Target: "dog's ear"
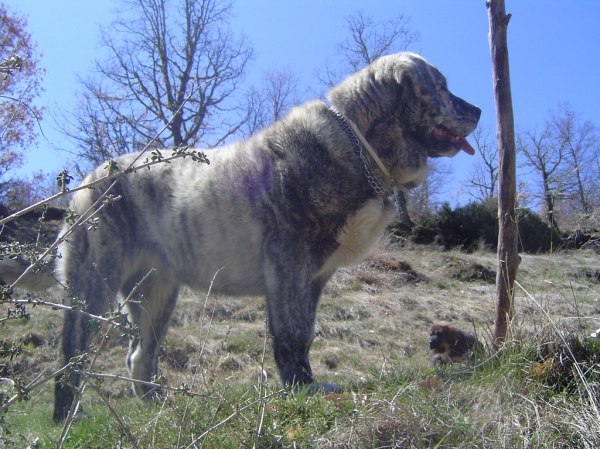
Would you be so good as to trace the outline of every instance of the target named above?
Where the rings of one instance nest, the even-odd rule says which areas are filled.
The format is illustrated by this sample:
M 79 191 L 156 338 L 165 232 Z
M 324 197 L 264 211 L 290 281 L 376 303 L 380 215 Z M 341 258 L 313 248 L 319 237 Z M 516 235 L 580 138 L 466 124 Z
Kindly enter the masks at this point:
M 448 102 L 447 93 L 447 83 L 445 78 L 438 69 L 430 64 L 417 54 L 405 52 L 399 54 L 397 58 L 393 61 L 394 67 L 394 74 L 397 84 L 403 87 L 403 93 L 405 97 L 405 101 L 413 105 L 415 109 L 418 107 L 418 102 L 426 103 L 428 111 L 438 114 L 446 107 Z M 444 92 L 444 97 L 439 93 Z M 439 109 L 435 113 L 434 109 Z
M 350 76 L 329 91 L 328 96 L 329 101 L 343 113 L 358 124 L 367 127 L 379 118 L 398 112 L 401 104 L 403 115 L 412 116 L 418 107 L 418 103 L 422 86 L 421 79 L 423 75 L 417 72 L 427 69 L 428 64 L 420 56 L 410 53 L 400 53 L 379 58 L 367 67 Z
M 397 85 L 393 71 L 385 62 L 386 57 L 377 60 L 367 67 L 351 75 L 330 90 L 327 95 L 330 102 L 345 115 L 359 125 L 368 127 L 369 123 L 386 114 L 396 101 L 394 93 Z

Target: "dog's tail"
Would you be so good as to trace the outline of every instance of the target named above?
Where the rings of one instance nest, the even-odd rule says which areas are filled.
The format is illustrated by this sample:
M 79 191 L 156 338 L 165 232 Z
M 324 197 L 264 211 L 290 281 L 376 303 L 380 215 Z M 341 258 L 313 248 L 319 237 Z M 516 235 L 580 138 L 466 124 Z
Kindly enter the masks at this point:
M 57 284 L 56 280 L 49 272 L 38 270 L 32 270 L 19 280 L 15 287 L 21 288 L 30 291 L 43 291 Z M 11 259 L 4 257 L 0 262 L 0 285 L 13 284 L 25 271 L 29 265 L 24 261 L 20 259 Z

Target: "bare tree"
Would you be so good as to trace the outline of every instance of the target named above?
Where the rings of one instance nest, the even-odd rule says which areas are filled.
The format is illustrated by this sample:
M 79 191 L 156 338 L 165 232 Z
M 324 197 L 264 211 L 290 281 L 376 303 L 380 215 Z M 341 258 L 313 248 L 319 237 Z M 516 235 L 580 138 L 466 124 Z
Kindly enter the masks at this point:
M 225 0 L 123 0 L 115 22 L 101 31 L 101 41 L 110 56 L 94 65 L 97 76 L 82 79 L 78 113 L 74 116 L 63 116 L 62 128 L 76 143 L 78 156 L 94 164 L 121 154 L 139 149 L 154 137 L 161 128 L 168 124 L 167 131 L 158 139 L 157 144 L 165 147 L 185 144 L 195 146 L 201 142 L 205 145 L 218 145 L 235 133 L 246 120 L 246 107 L 234 97 L 253 53 L 244 36 L 235 37 L 228 26 L 232 5 Z
M 409 19 L 401 15 L 394 19 L 378 22 L 358 11 L 356 14 L 345 17 L 350 37 L 335 47 L 337 57 L 336 70 L 331 69 L 327 62 L 324 69 L 317 74 L 318 79 L 328 87 L 332 87 L 348 75 L 366 66 L 382 55 L 408 49 L 409 45 L 418 40 L 419 35 L 408 27 Z M 263 83 L 258 88 L 251 87 L 248 97 L 248 121 L 244 127 L 244 135 L 249 135 L 280 119 L 293 106 L 301 102 L 302 96 L 298 88 L 299 77 L 290 68 L 266 72 Z
M 480 156 L 477 160 L 467 185 L 469 189 L 469 194 L 478 201 L 484 203 L 490 199 L 497 196 L 498 190 L 498 168 L 497 164 L 498 156 L 498 149 L 497 145 L 490 137 L 490 130 L 479 127 L 470 135 L 475 142 L 475 146 Z
M 566 178 L 570 180 L 565 197 L 563 201 L 569 203 L 570 209 L 587 220 L 592 215 L 594 208 L 598 203 L 597 198 L 600 185 L 597 174 L 593 168 L 593 162 L 600 149 L 600 142 L 597 127 L 590 121 L 582 122 L 577 113 L 567 104 L 561 104 L 556 113 L 551 113 L 550 123 L 556 143 L 560 146 L 564 159 Z
M 425 181 L 420 185 L 414 189 L 403 194 L 407 202 L 407 209 L 412 217 L 424 218 L 433 213 L 437 209 L 441 202 L 436 202 L 434 199 L 445 193 L 448 185 L 448 180 L 454 173 L 452 166 L 447 160 L 439 159 L 433 159 L 428 162 L 429 168 L 429 172 Z M 406 219 L 399 218 L 404 224 Z
M 335 69 L 331 67 L 331 63 L 327 61 L 323 69 L 317 73 L 318 80 L 328 87 L 332 87 L 340 82 L 344 77 L 365 67 L 381 56 L 406 50 L 414 43 L 420 39 L 419 33 L 409 28 L 410 18 L 400 14 L 395 18 L 382 21 L 376 21 L 371 17 L 364 15 L 361 10 L 352 15 L 345 17 L 349 36 L 344 42 L 337 44 L 335 48 L 336 58 Z
M 517 150 L 522 158 L 521 166 L 532 170 L 538 179 L 537 188 L 533 196 L 541 200 L 545 210 L 547 223 L 558 230 L 558 223 L 555 214 L 555 206 L 558 199 L 565 193 L 569 179 L 565 174 L 563 162 L 565 148 L 554 139 L 551 125 L 547 122 L 541 132 L 530 130 L 519 133 L 517 140 Z
M 43 200 L 58 192 L 60 190 L 55 181 L 57 174 L 51 175 L 39 171 L 30 174 L 29 179 L 19 178 L 12 179 L 9 183 L 10 187 L 2 196 L 2 203 L 12 211 L 19 210 Z M 66 206 L 68 202 L 66 197 L 51 203 L 55 206 Z
M 0 184 L 0 194 L 5 196 L 18 180 L 6 179 L 7 172 L 20 166 L 24 159 L 24 151 L 34 143 L 37 137 L 38 123 L 42 116 L 44 109 L 33 106 L 33 101 L 43 90 L 41 86 L 44 70 L 39 67 L 39 55 L 36 50 L 36 46 L 27 30 L 27 20 L 23 17 L 8 10 L 4 4 L 0 3 L 0 178 L 4 178 Z
M 242 130 L 243 136 L 249 136 L 282 118 L 289 109 L 301 102 L 301 97 L 299 91 L 299 76 L 289 67 L 283 69 L 270 71 L 265 73 L 262 84 L 259 87 L 251 86 L 248 97 L 248 119 Z

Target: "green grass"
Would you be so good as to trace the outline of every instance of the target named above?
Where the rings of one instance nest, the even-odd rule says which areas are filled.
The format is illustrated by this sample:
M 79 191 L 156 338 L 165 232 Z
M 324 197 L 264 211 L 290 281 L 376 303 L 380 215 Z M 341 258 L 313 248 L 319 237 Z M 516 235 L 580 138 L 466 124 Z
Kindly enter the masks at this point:
M 382 250 L 400 260 L 408 260 L 412 268 L 427 277 L 427 282 L 397 283 L 398 273 L 380 271 L 370 262 L 340 272 L 326 289 L 317 324 L 317 333 L 310 355 L 317 379 L 342 384 L 344 393 L 336 395 L 281 392 L 269 342 L 265 342 L 264 307 L 260 300 L 215 298 L 222 310 L 211 323 L 196 296 L 184 295 L 175 313 L 174 325 L 163 345 L 160 365 L 171 387 L 186 385 L 201 396 L 189 397 L 180 392 L 169 392 L 162 402 L 148 404 L 130 396 L 127 382 L 106 379 L 98 388 L 115 412 L 110 411 L 95 391 L 88 387 L 81 403 L 85 413 L 70 428 L 64 448 L 193 448 L 384 448 L 600 448 L 600 414 L 598 410 L 600 341 L 587 336 L 600 326 L 598 303 L 600 284 L 593 277 L 573 275 L 596 267 L 596 254 L 583 252 L 523 257 L 518 281 L 525 290 L 517 289 L 516 312 L 508 343 L 497 358 L 439 368 L 428 368 L 427 330 L 432 321 L 446 319 L 486 341 L 491 332 L 495 287 L 481 282 L 461 282 L 454 277 L 458 270 L 476 263 L 493 267 L 494 253 L 441 253 L 433 249 L 405 248 L 401 251 Z M 0 360 L 0 367 L 11 368 L 26 383 L 56 367 L 61 316 L 52 310 L 36 308 L 28 322 L 12 321 L 0 326 L 4 340 L 15 341 L 33 331 L 45 336 L 45 343 L 37 348 L 28 343 L 14 360 Z M 4 446 L 24 447 L 35 440 L 38 448 L 56 448 L 62 428 L 52 423 L 52 382 L 29 393 L 29 399 L 15 404 L 2 417 Z M 114 334 L 98 359 L 97 372 L 127 375 L 124 364 L 128 341 Z M 265 372 L 268 380 L 266 387 L 259 382 Z
M 272 384 L 260 395 L 261 387 L 228 386 L 220 382 L 208 393 L 218 399 L 190 398 L 177 394 L 161 403 L 147 404 L 132 398 L 113 400 L 115 411 L 127 426 L 127 433 L 120 428 L 108 408 L 92 396 L 83 404 L 86 416 L 76 420 L 64 447 L 102 448 L 107 447 L 135 447 L 151 448 L 174 447 L 204 447 L 227 448 L 250 447 L 342 447 L 373 448 L 411 442 L 407 447 L 470 447 L 474 448 L 533 447 L 584 447 L 583 436 L 575 431 L 578 422 L 585 423 L 588 438 L 600 429 L 598 416 L 593 414 L 589 400 L 580 395 L 581 379 L 572 379 L 575 388 L 554 391 L 544 377 L 532 374 L 538 355 L 532 342 L 507 349 L 500 360 L 488 361 L 472 370 L 459 365 L 442 369 L 400 370 L 383 377 L 377 372 L 369 372 L 365 381 L 348 387 L 342 395 L 287 394 Z M 13 435 L 21 435 L 30 441 L 39 438 L 37 447 L 54 447 L 61 430 L 50 421 L 51 407 L 35 405 L 37 398 L 16 406 L 5 416 Z

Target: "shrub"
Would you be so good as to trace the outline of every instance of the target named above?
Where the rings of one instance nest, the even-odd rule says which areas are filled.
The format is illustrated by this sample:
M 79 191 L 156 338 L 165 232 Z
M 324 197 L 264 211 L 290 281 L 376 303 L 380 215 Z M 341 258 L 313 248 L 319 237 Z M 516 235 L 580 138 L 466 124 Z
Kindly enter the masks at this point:
M 498 224 L 497 215 L 490 207 L 485 204 L 473 202 L 465 206 L 456 208 L 454 211 L 446 203 L 438 213 L 438 228 L 442 237 L 444 246 L 448 248 L 457 247 L 469 251 L 476 249 L 481 241 L 487 245 L 492 245 L 496 247 L 498 235 Z
M 457 248 L 470 252 L 479 247 L 481 243 L 495 250 L 497 246 L 499 228 L 497 214 L 497 204 L 495 199 L 491 199 L 485 203 L 475 202 L 453 209 L 446 203 L 433 215 L 427 218 L 419 225 L 414 228 L 412 236 L 415 243 L 425 244 L 434 242 L 442 246 L 446 249 Z M 518 214 L 519 242 L 519 251 L 531 253 L 546 252 L 560 243 L 561 239 L 559 234 L 548 226 L 537 214 L 528 209 L 520 209 Z
M 519 250 L 530 253 L 547 252 L 556 247 L 562 242 L 561 237 L 555 228 L 550 228 L 544 220 L 537 214 L 528 209 L 520 209 L 519 214 L 518 228 L 519 230 Z

